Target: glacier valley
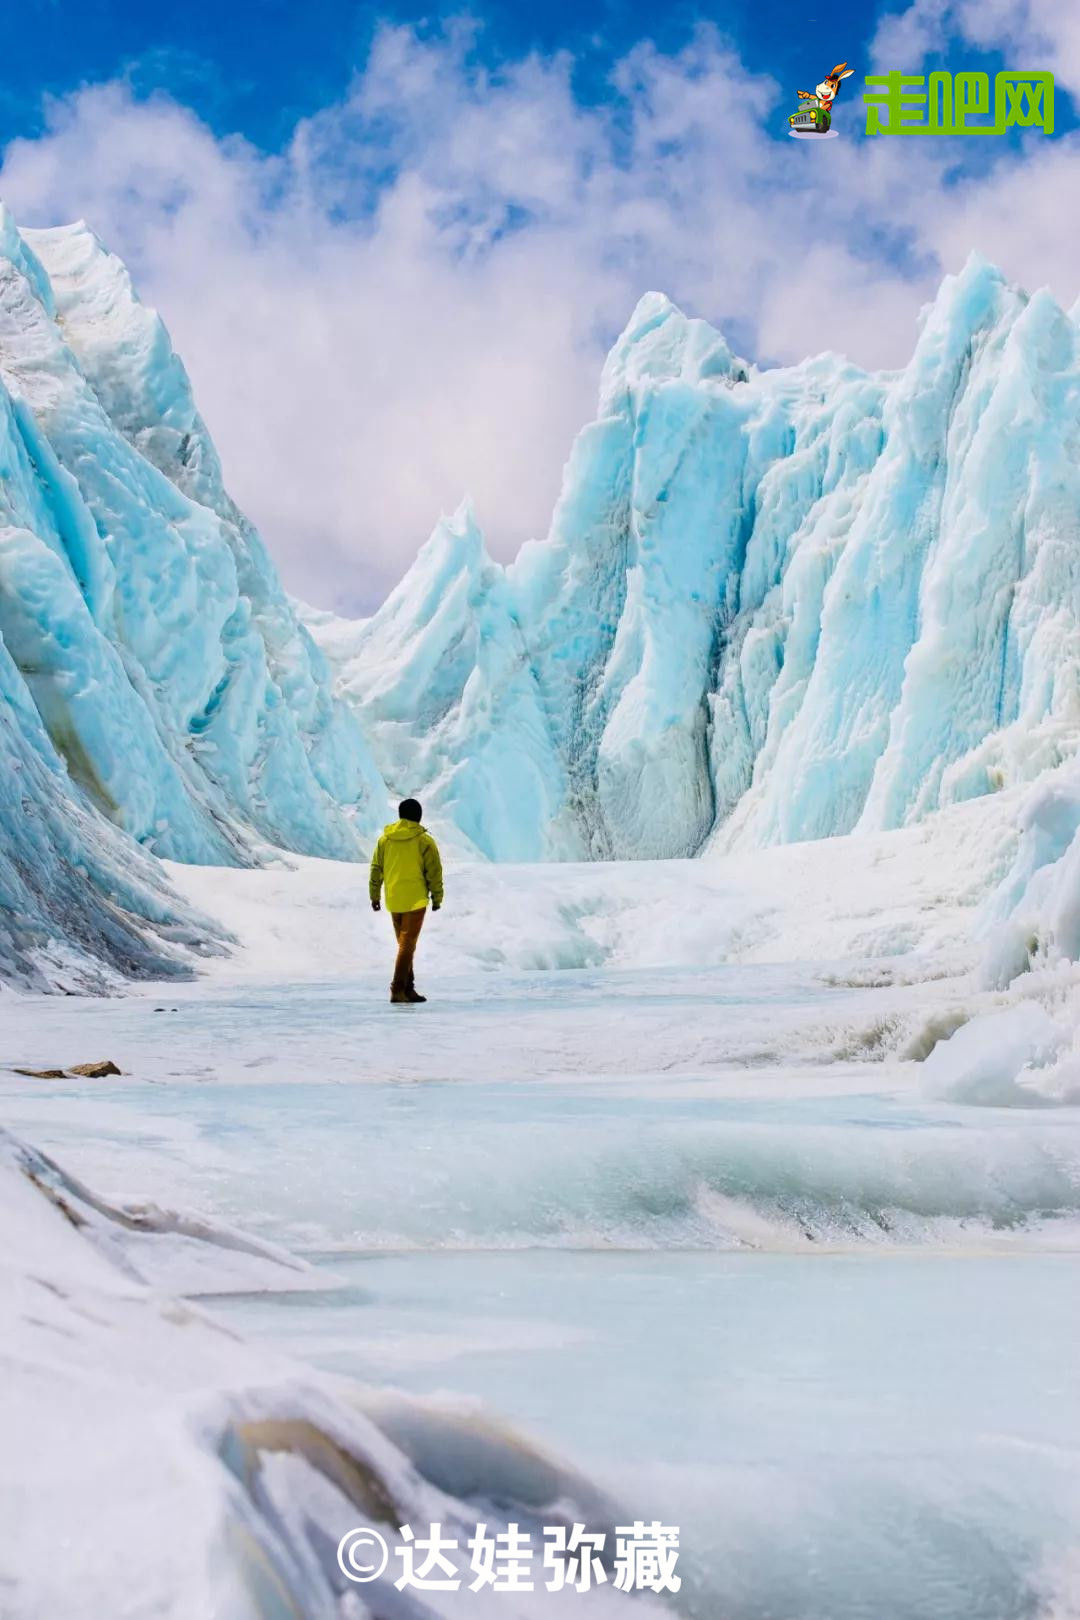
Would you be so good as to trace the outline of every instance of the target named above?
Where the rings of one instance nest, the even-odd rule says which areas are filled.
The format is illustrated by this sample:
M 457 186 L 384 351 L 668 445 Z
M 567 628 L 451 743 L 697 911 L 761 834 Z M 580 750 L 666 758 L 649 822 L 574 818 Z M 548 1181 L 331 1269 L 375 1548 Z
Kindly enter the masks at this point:
M 186 968 L 190 952 L 217 949 L 208 920 L 180 913 L 139 850 L 186 862 L 257 865 L 278 849 L 356 860 L 398 795 L 420 793 L 444 835 L 464 851 L 495 860 L 669 858 L 904 826 L 939 808 L 1034 779 L 1075 755 L 1080 731 L 1080 328 L 1045 292 L 1027 296 L 978 258 L 943 283 L 903 372 L 872 375 L 829 353 L 791 367 L 760 370 L 732 354 L 721 335 L 656 294 L 645 295 L 604 366 L 597 417 L 574 442 L 550 531 L 505 567 L 491 559 L 469 503 L 440 523 L 397 588 L 369 620 L 351 623 L 290 601 L 259 538 L 226 494 L 218 458 L 162 321 L 140 303 L 124 268 L 84 226 L 20 232 L 7 212 L 0 216 L 0 421 L 3 461 L 0 601 L 5 851 L 0 973 L 44 983 Z
M 759 370 L 657 293 L 643 298 L 605 365 L 597 417 L 575 440 L 550 530 L 506 566 L 492 559 L 470 504 L 442 520 L 383 607 L 353 622 L 290 599 L 260 538 L 232 502 L 180 360 L 121 265 L 84 226 L 22 232 L 0 211 L 0 1280 L 0 1609 L 7 1618 L 478 1620 L 568 1613 L 712 1620 L 1080 1620 L 1080 1291 L 1080 327 L 1044 293 L 1027 296 L 978 259 L 943 284 L 904 371 L 870 376 L 835 355 Z M 477 1527 L 583 1525 L 603 1535 L 636 1517 L 680 1527 L 678 1593 L 414 1592 L 349 1582 L 335 1549 L 351 1527 L 443 1524 L 464 1546 Z M 422 1008 L 388 1006 L 389 927 L 366 902 L 370 840 L 403 792 L 418 793 L 447 861 L 447 904 L 421 937 Z M 120 1073 L 79 1077 L 72 1065 L 108 1056 Z

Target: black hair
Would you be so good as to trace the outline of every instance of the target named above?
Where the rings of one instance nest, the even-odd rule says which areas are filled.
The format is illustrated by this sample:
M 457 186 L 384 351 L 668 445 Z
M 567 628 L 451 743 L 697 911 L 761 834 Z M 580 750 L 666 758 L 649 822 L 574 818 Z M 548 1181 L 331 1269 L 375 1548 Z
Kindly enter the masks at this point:
M 412 798 L 407 798 L 399 803 L 399 819 L 420 823 L 422 816 L 422 808 L 419 802 Z

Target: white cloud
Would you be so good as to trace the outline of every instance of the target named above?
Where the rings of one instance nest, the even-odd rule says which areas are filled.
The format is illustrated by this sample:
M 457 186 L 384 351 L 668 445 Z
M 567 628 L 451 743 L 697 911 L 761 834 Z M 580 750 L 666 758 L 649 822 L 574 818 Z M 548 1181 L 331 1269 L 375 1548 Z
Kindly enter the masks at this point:
M 643 290 L 658 285 L 695 313 L 755 334 L 757 353 L 785 360 L 829 346 L 868 364 L 900 364 L 911 350 L 917 308 L 973 245 L 1030 269 L 1033 258 L 1050 262 L 1060 295 L 1075 296 L 1075 227 L 1046 204 L 1076 160 L 1071 142 L 945 192 L 943 148 L 905 141 L 794 143 L 770 139 L 790 108 L 777 85 L 749 73 L 717 33 L 705 29 L 677 56 L 641 44 L 618 66 L 611 103 L 587 108 L 574 99 L 569 58 L 530 55 L 493 73 L 476 63 L 465 25 L 426 42 L 407 29 L 383 29 L 347 99 L 299 125 L 286 152 L 270 158 L 239 139 L 217 140 L 188 110 L 162 97 L 140 104 L 119 84 L 91 87 L 51 107 L 46 134 L 6 148 L 0 191 L 25 224 L 48 224 L 82 215 L 127 260 L 145 297 L 163 311 L 221 450 L 232 492 L 260 525 L 292 588 L 320 602 L 355 606 L 376 599 L 408 563 L 438 514 L 470 490 L 494 551 L 507 557 L 528 534 L 544 532 L 573 432 L 592 414 L 603 351 Z M 1032 227 L 1031 248 L 1010 250 L 1003 201 Z M 1025 172 L 1041 175 L 1039 200 L 1023 194 Z
M 1070 0 L 914 0 L 904 10 L 883 16 L 870 47 L 876 66 L 911 71 L 932 53 L 943 51 L 951 40 L 966 41 L 980 50 L 1001 50 L 1011 58 L 1008 65 L 1018 70 L 1049 69 L 1062 89 L 1074 94 L 1080 87 L 1080 9 Z

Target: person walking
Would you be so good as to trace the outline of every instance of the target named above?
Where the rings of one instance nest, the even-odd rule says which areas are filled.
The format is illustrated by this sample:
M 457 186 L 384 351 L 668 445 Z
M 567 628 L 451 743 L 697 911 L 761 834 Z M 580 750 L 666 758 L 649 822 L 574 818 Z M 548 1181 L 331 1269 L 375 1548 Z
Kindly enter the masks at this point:
M 386 826 L 377 843 L 371 862 L 369 891 L 373 912 L 381 911 L 381 895 L 384 887 L 398 948 L 390 996 L 391 1004 L 421 1004 L 428 999 L 415 990 L 414 957 L 430 896 L 432 911 L 440 910 L 444 895 L 441 859 L 434 838 L 421 826 L 422 806 L 410 797 L 399 804 L 399 820 Z

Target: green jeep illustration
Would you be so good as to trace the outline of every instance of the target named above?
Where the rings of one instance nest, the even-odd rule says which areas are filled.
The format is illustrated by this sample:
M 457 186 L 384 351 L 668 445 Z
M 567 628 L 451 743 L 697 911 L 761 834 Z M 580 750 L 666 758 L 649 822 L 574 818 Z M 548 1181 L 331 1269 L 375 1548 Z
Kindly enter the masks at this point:
M 829 130 L 831 123 L 831 115 L 827 106 L 816 96 L 810 96 L 801 100 L 797 111 L 789 116 L 789 124 L 792 129 L 824 133 Z

